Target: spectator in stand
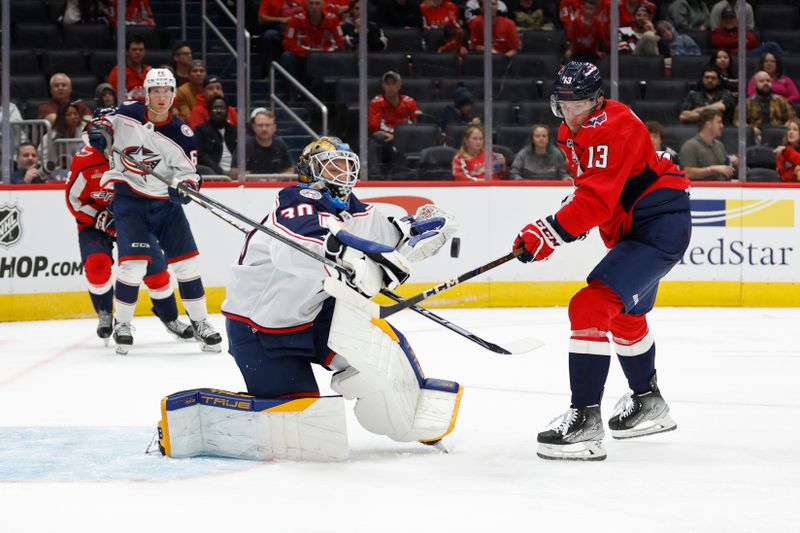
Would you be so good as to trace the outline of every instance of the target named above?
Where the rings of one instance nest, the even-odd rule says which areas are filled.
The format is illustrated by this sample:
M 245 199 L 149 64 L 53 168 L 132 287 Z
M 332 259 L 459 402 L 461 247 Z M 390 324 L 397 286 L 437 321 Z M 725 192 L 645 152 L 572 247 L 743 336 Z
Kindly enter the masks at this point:
M 783 97 L 792 103 L 800 101 L 800 93 L 792 79 L 784 74 L 783 63 L 780 55 L 770 53 L 766 53 L 761 58 L 759 68 L 769 74 L 772 80 L 772 93 Z M 755 75 L 748 81 L 747 95 L 752 97 L 756 90 L 756 77 Z
M 18 146 L 15 167 L 11 172 L 10 181 L 11 184 L 35 184 L 44 183 L 44 175 L 39 164 L 38 151 L 36 146 L 30 142 L 23 142 Z
M 11 125 L 11 140 L 10 147 L 12 151 L 16 151 L 20 142 L 25 142 L 28 140 L 26 135 L 19 125 Z M 20 111 L 14 102 L 9 101 L 9 121 L 14 122 L 23 120 Z M 1 105 L 0 107 L 0 123 L 2 123 L 3 117 L 3 110 Z M 2 129 L 0 129 L 0 150 L 2 147 Z
M 717 49 L 706 67 L 715 69 L 720 77 L 721 81 L 721 87 L 730 90 L 735 97 L 738 93 L 738 76 L 735 63 L 733 61 L 729 52 L 723 49 Z
M 725 147 L 719 139 L 724 128 L 721 111 L 715 109 L 709 109 L 702 112 L 698 121 L 699 133 L 685 142 L 680 149 L 680 159 L 684 171 L 691 180 L 711 180 L 720 181 L 734 178 L 738 161 L 736 156 L 727 154 Z
M 293 166 L 287 145 L 275 134 L 277 128 L 274 112 L 263 108 L 256 108 L 251 115 L 251 125 L 254 135 L 246 140 L 246 170 L 252 174 L 288 174 L 293 172 Z M 234 165 L 236 165 L 237 152 L 234 152 Z
M 698 45 L 690 36 L 678 33 L 669 21 L 663 20 L 656 23 L 656 30 L 660 38 L 658 42 L 659 53 L 664 57 L 689 56 L 697 56 L 701 55 L 701 51 Z
M 481 126 L 471 125 L 465 130 L 462 140 L 460 149 L 452 161 L 453 178 L 458 181 L 485 181 L 484 135 Z M 492 180 L 507 179 L 508 172 L 504 155 L 492 151 Z
M 193 60 L 191 66 L 189 73 L 189 81 L 178 87 L 173 105 L 179 115 L 185 122 L 189 120 L 193 108 L 199 95 L 203 93 L 203 83 L 207 76 L 207 71 L 203 60 Z
M 772 78 L 766 71 L 758 71 L 754 77 L 756 89 L 754 94 L 745 100 L 746 112 L 746 126 L 756 129 L 756 135 L 760 138 L 760 129 L 768 117 L 768 124 L 774 126 L 782 126 L 792 119 L 796 118 L 796 113 L 793 107 L 784 97 L 772 93 Z M 738 126 L 738 113 L 734 112 L 733 122 L 734 126 Z
M 563 180 L 570 178 L 566 168 L 566 163 L 563 153 L 552 144 L 550 128 L 543 124 L 534 124 L 531 129 L 531 143 L 518 152 L 513 161 L 510 172 L 511 179 Z
M 261 52 L 265 67 L 269 67 L 272 61 L 277 61 L 283 50 L 282 41 L 285 28 L 291 17 L 305 10 L 305 0 L 261 0 L 258 11 L 258 21 L 263 31 L 261 40 L 262 44 Z
M 503 16 L 498 16 L 498 0 L 492 0 L 492 35 L 493 39 L 492 46 L 492 53 L 498 53 L 510 58 L 518 52 L 521 46 L 521 43 L 517 29 L 514 23 L 509 19 Z M 471 36 L 470 40 L 470 44 L 473 51 L 480 52 L 484 51 L 484 18 L 482 14 L 474 18 L 470 23 L 469 27 Z
M 619 27 L 633 26 L 637 17 L 637 13 L 640 9 L 644 9 L 648 15 L 648 20 L 652 21 L 656 11 L 656 5 L 648 0 L 619 0 L 618 4 L 619 14 Z
M 721 87 L 721 79 L 715 68 L 707 67 L 703 71 L 700 83 L 702 90 L 690 90 L 682 103 L 679 118 L 680 122 L 685 124 L 698 122 L 701 112 L 708 110 L 716 110 L 723 114 L 726 122 L 730 123 L 736 102 L 730 91 Z
M 774 150 L 777 156 L 776 160 L 777 168 L 781 181 L 788 182 L 796 182 L 800 181 L 800 120 L 795 118 L 789 120 L 786 124 L 786 132 L 781 146 L 779 146 Z
M 582 8 L 576 11 L 576 16 L 571 22 L 567 32 L 567 49 L 564 55 L 565 59 L 594 62 L 607 55 L 600 48 L 605 38 L 601 33 L 601 26 L 596 20 L 597 0 L 583 0 Z
M 443 132 L 446 130 L 448 124 L 472 125 L 480 125 L 481 119 L 473 115 L 473 107 L 474 101 L 471 93 L 467 87 L 460 85 L 456 90 L 454 94 L 454 104 L 445 108 L 442 120 L 440 126 Z
M 55 122 L 57 113 L 61 106 L 71 101 L 72 89 L 72 84 L 70 79 L 65 73 L 57 73 L 52 75 L 49 82 L 51 98 L 39 106 L 37 112 L 37 119 L 44 119 L 49 121 L 52 126 Z M 82 117 L 90 121 L 92 113 L 88 106 L 79 100 L 74 103 L 78 108 Z
M 109 2 L 105 1 L 67 0 L 64 4 L 64 11 L 59 20 L 65 25 L 81 23 L 88 24 L 99 22 L 107 23 L 106 19 L 109 15 Z
M 669 5 L 668 12 L 669 19 L 672 21 L 676 29 L 681 32 L 694 31 L 708 31 L 710 24 L 710 12 L 708 6 L 704 0 L 676 0 Z
M 377 17 L 377 21 L 382 27 L 403 28 L 422 28 L 422 18 L 420 5 L 418 0 L 382 0 L 379 7 L 376 12 Z
M 205 122 L 209 119 L 209 114 L 208 103 L 214 96 L 225 97 L 220 78 L 213 76 L 206 78 L 203 83 L 203 90 L 201 94 L 197 95 L 194 106 L 187 122 L 187 124 L 193 129 Z M 228 106 L 227 122 L 233 126 L 236 126 L 238 122 L 238 115 L 235 108 Z
M 133 25 L 155 26 L 155 20 L 148 0 L 127 0 L 125 16 L 124 17 L 126 24 Z M 110 8 L 108 18 L 110 26 L 115 27 L 117 23 L 117 19 L 116 0 L 109 1 Z
M 227 122 L 228 106 L 223 96 L 213 96 L 209 101 L 208 107 L 209 119 L 194 129 L 197 145 L 198 171 L 201 175 L 208 174 L 225 175 L 235 179 L 238 175 L 236 167 L 232 165 L 237 145 L 236 128 Z
M 644 5 L 637 9 L 634 20 L 630 26 L 624 26 L 620 25 L 619 30 L 620 39 L 618 44 L 620 53 L 629 53 L 634 55 L 653 56 L 659 56 L 659 37 L 652 22 L 650 13 Z
M 42 139 L 40 149 L 46 145 L 47 160 L 53 162 L 62 171 L 53 177 L 57 179 L 65 178 L 65 173 L 69 168 L 69 162 L 72 155 L 83 146 L 78 144 L 66 145 L 54 142 L 59 139 L 81 139 L 84 126 L 89 122 L 82 118 L 78 106 L 73 103 L 66 103 L 59 108 L 53 128 L 49 134 Z
M 710 29 L 713 31 L 720 27 L 723 19 L 725 10 L 731 10 L 736 18 L 736 9 L 738 4 L 738 0 L 734 1 L 726 0 L 721 0 L 713 5 L 710 12 Z M 748 30 L 755 31 L 753 7 L 748 3 L 746 3 L 746 25 Z
M 388 71 L 381 76 L 382 94 L 375 96 L 370 102 L 368 112 L 368 130 L 370 134 L 369 147 L 369 160 L 373 163 L 369 170 L 374 175 L 378 173 L 383 174 L 395 159 L 394 136 L 394 130 L 397 125 L 415 123 L 419 112 L 416 102 L 412 97 L 401 94 L 402 84 L 401 76 L 396 71 Z M 377 161 L 380 165 L 374 165 Z
M 424 0 L 420 6 L 423 24 L 423 31 L 428 31 L 432 29 L 438 29 L 443 30 L 447 25 L 461 26 L 460 19 L 457 6 L 449 0 Z
M 566 32 L 569 33 L 573 21 L 579 17 L 580 15 L 583 3 L 582 0 L 560 0 L 558 8 L 559 10 L 558 15 L 560 23 Z
M 474 19 L 482 14 L 483 0 L 468 0 L 465 6 L 464 19 L 468 27 Z M 509 18 L 509 11 L 507 5 L 502 0 L 498 0 L 497 12 L 499 16 Z
M 360 4 L 359 0 L 350 0 L 349 5 L 348 16 L 341 26 L 346 48 L 352 50 L 358 50 L 360 23 Z M 382 29 L 374 21 L 368 20 L 368 38 L 367 47 L 369 52 L 377 52 L 385 50 L 388 44 L 388 40 L 385 36 Z
M 136 89 L 143 89 L 146 73 L 152 68 L 148 65 L 144 64 L 144 60 L 146 53 L 145 43 L 141 36 L 137 35 L 133 35 L 127 38 L 126 47 L 126 92 L 130 92 Z M 114 66 L 111 70 L 108 76 L 108 81 L 117 91 L 118 75 L 118 67 Z
M 305 61 L 309 51 L 335 51 L 344 49 L 344 42 L 339 17 L 332 13 L 323 11 L 323 0 L 307 0 L 306 11 L 292 16 L 286 27 L 283 39 L 283 45 L 284 51 L 280 59 L 281 65 L 293 76 L 298 79 L 303 79 L 305 71 Z
M 720 25 L 711 32 L 710 40 L 713 47 L 729 50 L 733 55 L 738 49 L 738 21 L 735 11 L 731 7 L 726 7 L 721 14 L 721 18 Z M 750 57 L 756 57 L 768 52 L 779 55 L 783 53 L 783 51 L 779 44 L 773 41 L 761 43 L 751 29 L 745 29 L 745 35 L 747 54 Z
M 172 63 L 171 67 L 175 77 L 177 86 L 180 86 L 189 81 L 190 72 L 193 60 L 191 47 L 187 41 L 181 41 L 172 48 Z
M 468 52 L 465 46 L 463 46 L 463 28 L 452 25 L 448 25 L 444 27 L 443 32 L 444 43 L 437 48 L 437 53 L 456 53 L 459 57 L 459 61 L 463 61 L 463 56 L 467 54 Z
M 663 152 L 669 155 L 673 162 L 679 164 L 677 151 L 670 147 L 663 144 L 664 127 L 659 121 L 647 121 L 645 123 L 654 147 L 657 152 Z
M 540 31 L 550 31 L 555 29 L 555 24 L 558 19 L 554 2 L 545 0 L 511 0 L 509 5 L 510 9 L 510 18 L 515 22 L 519 32 L 531 30 Z
M 100 108 L 117 107 L 117 97 L 113 87 L 108 83 L 105 82 L 98 85 L 95 90 L 95 107 Z

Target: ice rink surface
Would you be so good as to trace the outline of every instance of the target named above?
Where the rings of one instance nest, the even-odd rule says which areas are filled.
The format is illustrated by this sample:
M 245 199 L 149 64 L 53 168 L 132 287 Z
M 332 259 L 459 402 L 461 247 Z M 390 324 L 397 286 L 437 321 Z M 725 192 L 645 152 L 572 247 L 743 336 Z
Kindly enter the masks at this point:
M 545 461 L 536 457 L 536 433 L 569 405 L 566 347 L 568 324 L 565 309 L 441 310 L 437 313 L 498 344 L 534 335 L 547 345 L 527 354 L 500 357 L 406 310 L 390 321 L 408 336 L 428 376 L 455 380 L 466 386 L 457 427 L 445 441 L 449 455 L 419 444 L 400 444 L 364 431 L 347 408 L 351 458 L 345 463 L 253 462 L 208 458 L 179 460 L 143 454 L 158 419 L 160 398 L 172 392 L 201 386 L 240 391 L 244 385 L 229 354 L 202 354 L 195 344 L 172 341 L 155 318 L 136 318 L 135 347 L 128 356 L 117 356 L 94 336 L 95 320 L 0 323 L 0 532 L 250 531 L 277 532 L 555 531 L 780 532 L 800 531 L 795 509 L 800 498 L 800 396 L 797 391 L 800 354 L 793 332 L 800 327 L 800 309 L 657 308 L 649 318 L 658 349 L 659 383 L 679 428 L 674 432 L 626 441 L 605 440 L 609 459 L 596 463 Z M 627 387 L 617 361 L 613 361 L 602 410 L 605 420 Z M 329 379 L 323 370 L 319 375 L 325 393 Z M 211 319 L 221 331 L 224 320 L 218 315 Z

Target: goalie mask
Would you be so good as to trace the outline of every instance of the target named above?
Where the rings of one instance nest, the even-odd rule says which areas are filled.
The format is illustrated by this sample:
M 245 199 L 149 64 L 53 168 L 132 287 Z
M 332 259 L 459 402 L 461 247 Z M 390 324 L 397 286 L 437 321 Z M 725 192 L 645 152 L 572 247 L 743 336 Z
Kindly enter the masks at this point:
M 330 199 L 334 206 L 339 209 L 346 209 L 349 205 L 349 197 L 358 179 L 360 164 L 358 155 L 353 152 L 348 145 L 336 137 L 322 137 L 306 145 L 298 159 L 297 167 L 300 186 L 319 190 Z
M 156 87 L 166 87 L 170 88 L 174 96 L 176 92 L 176 81 L 171 71 L 165 68 L 155 68 L 148 71 L 143 85 L 145 93 L 145 104 L 149 106 L 150 94 L 150 89 Z

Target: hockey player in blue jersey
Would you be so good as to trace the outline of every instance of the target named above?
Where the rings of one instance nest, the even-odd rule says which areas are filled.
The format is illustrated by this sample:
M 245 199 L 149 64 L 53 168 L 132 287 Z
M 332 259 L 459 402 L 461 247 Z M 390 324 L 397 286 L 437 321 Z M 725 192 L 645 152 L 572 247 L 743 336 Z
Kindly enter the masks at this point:
M 192 130 L 181 120 L 170 113 L 175 93 L 175 79 L 168 69 L 152 69 L 147 75 L 144 84 L 146 103 L 127 101 L 114 113 L 95 120 L 88 131 L 90 144 L 100 151 L 109 153 L 110 169 L 104 174 L 101 182 L 104 187 L 113 189 L 115 197 L 113 208 L 117 234 L 119 271 L 115 285 L 114 338 L 118 353 L 126 354 L 133 344 L 132 321 L 139 291 L 147 266 L 162 249 L 177 278 L 182 301 L 190 319 L 194 335 L 204 351 L 220 351 L 222 339 L 207 319 L 206 300 L 199 267 L 198 250 L 182 206 L 190 200 L 175 189 L 136 167 L 113 150 L 111 146 L 176 183 L 183 183 L 186 187 L 197 190 L 201 180 L 195 169 L 196 159 L 195 141 Z
M 162 448 L 175 457 L 202 454 L 255 458 L 341 459 L 348 455 L 342 397 L 322 397 L 312 369 L 315 364 L 334 371 L 330 387 L 347 399 L 356 399 L 355 414 L 363 428 L 398 441 L 436 443 L 454 428 L 462 390 L 456 382 L 426 378 L 406 338 L 386 321 L 367 315 L 355 304 L 375 295 L 383 287 L 394 288 L 407 279 L 412 264 L 436 253 L 456 230 L 455 218 L 434 205 L 422 206 L 413 217 L 394 219 L 383 216 L 377 209 L 360 201 L 352 191 L 359 173 L 359 157 L 337 138 L 323 137 L 307 145 L 297 161 L 299 184 L 280 190 L 275 207 L 261 223 L 304 247 L 339 263 L 352 273 L 339 281 L 339 272 L 258 230 L 249 233 L 232 271 L 223 306 L 230 351 L 245 380 L 247 395 L 205 390 L 178 393 L 165 399 L 160 432 Z M 322 289 L 327 276 L 346 296 L 332 297 Z M 246 411 L 236 417 L 230 410 Z

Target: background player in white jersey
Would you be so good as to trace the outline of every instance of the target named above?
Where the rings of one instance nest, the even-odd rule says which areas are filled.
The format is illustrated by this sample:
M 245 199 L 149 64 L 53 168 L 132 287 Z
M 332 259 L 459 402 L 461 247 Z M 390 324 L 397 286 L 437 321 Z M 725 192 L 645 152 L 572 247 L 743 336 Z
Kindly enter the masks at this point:
M 144 84 L 146 103 L 126 102 L 114 113 L 93 121 L 93 127 L 89 131 L 90 144 L 101 152 L 110 151 L 111 167 L 104 175 L 101 184 L 114 190 L 114 214 L 119 254 L 119 272 L 115 287 L 115 323 L 113 335 L 119 353 L 127 353 L 134 342 L 131 325 L 140 286 L 150 262 L 162 249 L 177 278 L 182 301 L 189 316 L 195 337 L 205 351 L 220 351 L 222 338 L 208 322 L 205 295 L 199 269 L 198 250 L 182 205 L 190 200 L 119 155 L 116 149 L 163 176 L 197 191 L 201 180 L 195 169 L 196 157 L 195 142 L 191 128 L 170 113 L 175 93 L 175 79 L 168 69 L 152 69 L 147 75 Z M 106 145 L 109 139 L 114 149 Z
M 249 395 L 203 391 L 191 402 L 184 401 L 185 392 L 166 397 L 166 418 L 161 420 L 162 447 L 176 457 L 204 453 L 256 458 L 289 457 L 343 458 L 347 453 L 341 397 L 321 398 L 311 363 L 335 370 L 330 387 L 348 399 L 358 399 L 355 410 L 359 422 L 370 431 L 400 441 L 437 442 L 454 428 L 462 389 L 456 382 L 425 378 L 413 351 L 402 334 L 385 321 L 365 315 L 348 298 L 333 298 L 322 289 L 327 276 L 339 276 L 339 272 L 260 231 L 249 232 L 227 287 L 227 296 L 222 306 L 231 352 L 243 376 Z M 320 255 L 324 254 L 353 272 L 336 286 L 358 301 L 374 296 L 382 287 L 394 288 L 407 279 L 412 262 L 434 255 L 456 230 L 455 218 L 434 206 L 422 206 L 414 218 L 389 219 L 351 193 L 359 173 L 359 157 L 337 138 L 323 137 L 306 146 L 298 161 L 299 184 L 280 190 L 275 208 L 262 223 Z M 250 435 L 244 424 L 223 432 L 220 428 L 232 424 L 230 411 L 255 402 L 303 398 L 304 402 L 290 420 L 279 422 L 293 428 L 277 430 L 278 419 L 289 409 L 281 404 L 280 412 L 262 407 L 254 418 L 272 417 L 249 446 L 233 445 L 227 434 Z M 226 405 L 224 421 L 217 417 L 209 427 L 198 428 L 213 416 L 215 402 Z M 203 408 L 199 416 L 180 416 L 186 406 Z M 302 424 L 305 419 L 313 419 L 313 431 Z M 291 446 L 284 441 L 294 434 Z M 322 426 L 330 429 L 320 435 Z

